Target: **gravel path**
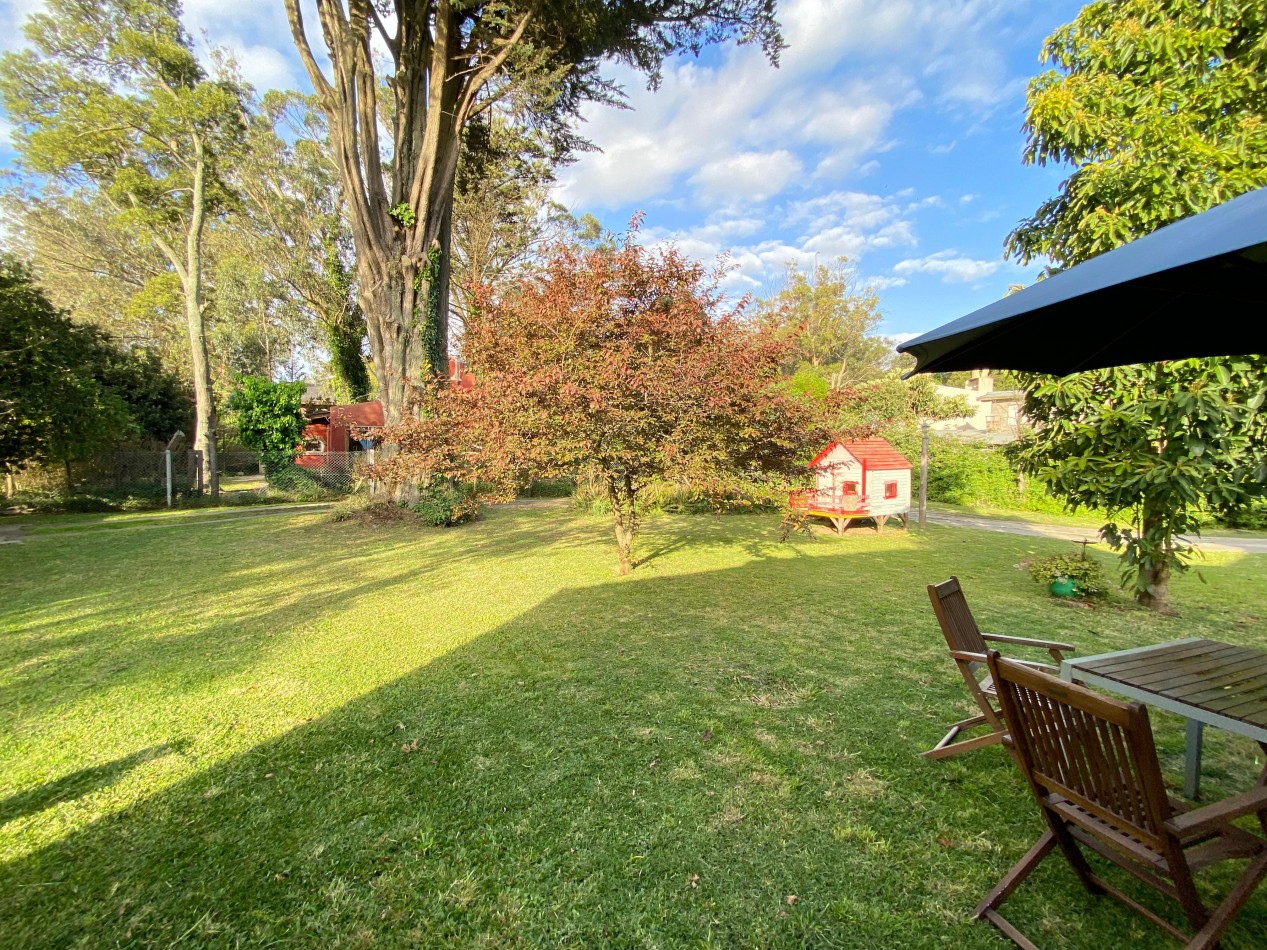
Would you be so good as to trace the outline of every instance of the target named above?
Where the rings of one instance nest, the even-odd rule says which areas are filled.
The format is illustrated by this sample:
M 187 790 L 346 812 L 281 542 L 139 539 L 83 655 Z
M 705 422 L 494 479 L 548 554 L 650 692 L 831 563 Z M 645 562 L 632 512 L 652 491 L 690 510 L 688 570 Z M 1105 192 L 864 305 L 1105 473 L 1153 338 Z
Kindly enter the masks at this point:
M 1019 535 L 1062 539 L 1071 541 L 1098 540 L 1098 531 L 1091 527 L 1048 525 L 936 511 L 930 509 L 927 514 L 928 521 L 933 524 L 969 528 Z M 1267 537 L 1250 537 L 1219 535 L 1204 535 L 1194 540 L 1195 546 L 1208 551 L 1226 551 L 1250 554 L 1267 554 Z

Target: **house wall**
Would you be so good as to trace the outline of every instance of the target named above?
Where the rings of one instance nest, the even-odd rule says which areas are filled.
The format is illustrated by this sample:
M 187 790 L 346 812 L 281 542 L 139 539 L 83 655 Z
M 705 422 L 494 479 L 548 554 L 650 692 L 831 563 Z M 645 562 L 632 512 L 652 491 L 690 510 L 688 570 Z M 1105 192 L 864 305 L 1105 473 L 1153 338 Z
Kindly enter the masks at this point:
M 908 513 L 911 509 L 911 496 L 912 472 L 908 469 L 896 469 L 892 470 L 869 470 L 867 474 L 868 506 L 869 513 L 879 515 L 894 515 Z M 884 483 L 890 481 L 897 481 L 897 497 L 892 499 L 884 499 Z
M 819 462 L 820 469 L 816 474 L 816 486 L 819 492 L 831 494 L 833 498 L 839 498 L 844 483 L 850 481 L 858 482 L 861 493 L 862 473 L 862 464 L 841 446 L 836 446 L 829 455 Z

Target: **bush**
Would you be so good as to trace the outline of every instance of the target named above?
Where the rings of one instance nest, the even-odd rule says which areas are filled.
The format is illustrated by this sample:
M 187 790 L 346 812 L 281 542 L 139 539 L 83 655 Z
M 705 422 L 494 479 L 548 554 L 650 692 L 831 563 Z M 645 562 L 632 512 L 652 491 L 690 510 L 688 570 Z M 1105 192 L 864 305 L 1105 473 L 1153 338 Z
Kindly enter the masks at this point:
M 419 499 L 410 508 L 426 524 L 439 527 L 455 526 L 471 520 L 478 514 L 478 500 L 476 494 L 468 489 L 464 489 L 445 479 L 435 479 L 420 491 Z
M 1017 470 L 1008 457 L 1006 448 L 966 439 L 930 432 L 928 495 L 930 501 L 966 506 L 1057 513 L 1065 511 L 1063 504 L 1048 494 L 1042 485 L 1029 480 L 1022 491 Z M 918 427 L 907 426 L 884 433 L 885 437 L 912 462 L 918 479 L 922 434 Z
M 1076 592 L 1085 597 L 1101 596 L 1108 590 L 1101 566 L 1094 560 L 1083 555 L 1069 554 L 1060 554 L 1033 559 L 1027 564 L 1032 578 L 1049 586 L 1054 581 L 1066 578 L 1074 582 Z
M 522 498 L 558 498 L 571 497 L 577 489 L 577 481 L 573 478 L 561 478 L 557 479 L 544 479 L 534 480 L 518 495 Z

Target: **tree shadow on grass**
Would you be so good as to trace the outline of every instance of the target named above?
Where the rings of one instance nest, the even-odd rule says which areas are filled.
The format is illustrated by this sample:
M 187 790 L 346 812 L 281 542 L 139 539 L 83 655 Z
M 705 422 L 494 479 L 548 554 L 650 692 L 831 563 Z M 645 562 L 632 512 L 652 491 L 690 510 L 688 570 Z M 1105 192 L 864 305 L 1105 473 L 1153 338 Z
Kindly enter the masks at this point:
M 0 868 L 7 943 L 12 946 L 127 945 L 419 946 L 492 944 L 510 946 L 999 946 L 993 930 L 966 921 L 968 910 L 1041 829 L 1024 787 L 999 748 L 943 764 L 918 759 L 962 689 L 928 632 L 927 608 L 908 592 L 913 576 L 887 556 L 853 551 L 846 564 L 854 584 L 903 588 L 877 598 L 793 597 L 807 570 L 801 559 L 775 558 L 701 574 L 640 578 L 563 591 L 476 640 L 326 715 Z M 1141 939 L 1110 902 L 1090 900 L 1053 861 L 1016 900 L 1016 917 L 1039 916 L 1054 946 L 1095 947 Z M 1245 948 L 1267 925 L 1267 899 L 1255 896 L 1224 946 Z M 933 686 L 916 657 L 937 663 Z
M 45 589 L 27 605 L 6 611 L 0 666 L 6 685 L 0 697 L 0 715 L 26 720 L 98 692 L 150 681 L 161 683 L 177 673 L 191 686 L 227 676 L 257 662 L 261 654 L 307 629 L 312 605 L 323 605 L 336 590 L 340 605 L 372 604 L 391 595 L 397 585 L 448 573 L 489 569 L 534 550 L 592 543 L 597 533 L 586 526 L 525 517 L 520 512 L 506 511 L 475 525 L 446 530 L 411 526 L 380 529 L 319 523 L 293 525 L 256 521 L 245 535 L 225 524 L 202 526 L 194 547 L 189 547 L 187 533 L 158 535 L 123 560 L 100 538 L 56 542 L 84 548 L 86 570 L 71 585 Z
M 111 785 L 132 769 L 166 755 L 181 752 L 188 744 L 180 739 L 172 742 L 148 747 L 112 761 L 82 769 L 53 781 L 29 788 L 0 800 L 0 826 L 57 805 L 77 799 Z

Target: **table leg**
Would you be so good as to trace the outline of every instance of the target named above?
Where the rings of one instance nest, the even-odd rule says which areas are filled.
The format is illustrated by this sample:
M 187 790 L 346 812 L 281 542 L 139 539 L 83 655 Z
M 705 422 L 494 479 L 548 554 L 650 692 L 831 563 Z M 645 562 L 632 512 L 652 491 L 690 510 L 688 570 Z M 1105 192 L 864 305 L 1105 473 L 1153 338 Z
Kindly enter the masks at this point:
M 1199 790 L 1202 752 L 1203 724 L 1200 720 L 1187 719 L 1184 791 L 1185 796 L 1191 800 L 1195 801 L 1199 799 Z

